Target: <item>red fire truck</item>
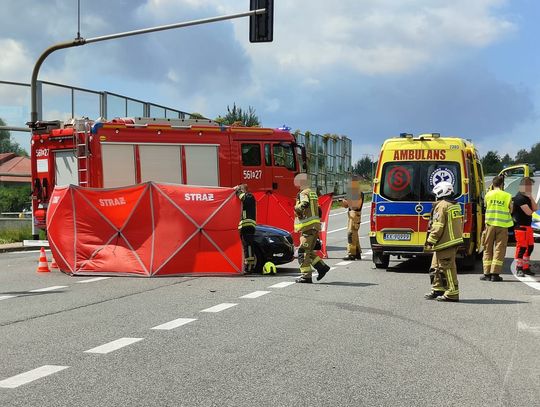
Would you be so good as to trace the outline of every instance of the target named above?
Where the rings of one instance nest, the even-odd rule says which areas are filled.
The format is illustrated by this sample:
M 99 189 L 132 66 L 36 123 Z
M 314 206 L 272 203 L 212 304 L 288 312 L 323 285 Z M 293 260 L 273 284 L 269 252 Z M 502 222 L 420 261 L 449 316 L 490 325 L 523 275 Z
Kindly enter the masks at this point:
M 73 184 L 87 187 L 104 188 L 123 186 L 150 181 L 209 186 L 231 186 L 246 183 L 252 191 L 274 191 L 291 197 L 297 192 L 293 182 L 295 175 L 305 171 L 305 150 L 288 131 L 279 129 L 222 126 L 210 120 L 202 119 L 119 118 L 108 121 L 93 121 L 86 119 L 74 119 L 65 123 L 54 121 L 38 122 L 32 134 L 31 153 L 33 187 L 32 194 L 35 224 L 39 228 L 45 229 L 45 217 L 49 198 L 55 186 Z

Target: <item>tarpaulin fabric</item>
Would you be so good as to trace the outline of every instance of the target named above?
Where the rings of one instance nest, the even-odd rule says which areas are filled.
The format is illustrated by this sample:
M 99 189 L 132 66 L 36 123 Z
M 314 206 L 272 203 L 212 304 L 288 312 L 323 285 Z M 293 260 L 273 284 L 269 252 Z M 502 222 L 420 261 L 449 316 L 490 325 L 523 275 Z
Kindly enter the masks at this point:
M 268 191 L 269 192 L 254 192 L 253 194 L 257 202 L 257 223 L 274 226 L 288 231 L 293 237 L 295 246 L 299 247 L 299 233 L 294 231 L 294 223 L 295 213 L 294 208 L 295 202 L 295 198 L 286 196 Z M 322 228 L 319 237 L 322 243 L 322 248 L 319 252 L 319 256 L 326 258 L 327 256 L 326 244 L 327 238 L 327 227 L 332 201 L 332 194 L 327 194 L 319 197 L 319 205 L 322 211 L 321 222 Z
M 90 274 L 155 276 L 164 275 L 242 273 L 242 247 L 237 227 L 241 212 L 241 203 L 236 197 L 234 189 L 165 184 L 149 182 L 129 187 L 108 189 L 96 189 L 73 186 L 55 188 L 51 197 L 47 213 L 47 228 L 51 251 L 61 271 L 76 275 Z

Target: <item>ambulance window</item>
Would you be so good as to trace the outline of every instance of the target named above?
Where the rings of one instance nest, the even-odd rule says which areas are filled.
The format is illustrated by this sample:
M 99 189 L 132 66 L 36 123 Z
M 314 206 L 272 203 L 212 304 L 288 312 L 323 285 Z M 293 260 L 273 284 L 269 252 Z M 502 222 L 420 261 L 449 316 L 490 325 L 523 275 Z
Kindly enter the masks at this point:
M 443 181 L 450 182 L 454 188 L 454 196 L 456 197 L 461 195 L 461 188 L 460 165 L 456 162 L 427 162 L 423 164 L 426 171 L 422 174 L 421 192 L 420 200 L 424 201 L 434 200 L 434 196 L 431 194 L 433 189 L 436 184 Z
M 417 182 L 416 171 L 417 173 L 417 166 L 415 163 L 405 162 L 391 162 L 384 165 L 382 173 L 382 184 L 381 195 L 389 200 L 398 201 L 417 201 L 419 197 L 415 186 Z
M 261 166 L 261 149 L 259 144 L 253 144 L 241 144 L 242 158 L 242 164 L 245 166 Z
M 292 147 L 290 144 L 280 143 L 282 144 L 274 144 L 273 148 L 274 160 L 274 165 L 276 166 L 285 167 L 290 170 L 296 170 L 294 155 Z
M 265 165 L 267 166 L 271 166 L 272 164 L 271 150 L 271 146 L 270 144 L 266 144 L 264 145 L 265 161 Z

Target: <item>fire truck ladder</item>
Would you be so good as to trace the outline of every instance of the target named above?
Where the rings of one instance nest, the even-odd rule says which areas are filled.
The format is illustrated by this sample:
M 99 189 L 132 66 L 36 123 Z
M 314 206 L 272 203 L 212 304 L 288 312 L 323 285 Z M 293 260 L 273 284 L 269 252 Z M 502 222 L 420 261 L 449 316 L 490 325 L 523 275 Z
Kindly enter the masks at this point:
M 83 124 L 83 127 L 75 126 L 74 131 L 74 141 L 73 143 L 75 151 L 75 156 L 77 161 L 78 175 L 79 186 L 88 186 L 88 162 L 89 150 L 90 124 L 87 120 L 83 123 L 76 123 L 79 124 Z

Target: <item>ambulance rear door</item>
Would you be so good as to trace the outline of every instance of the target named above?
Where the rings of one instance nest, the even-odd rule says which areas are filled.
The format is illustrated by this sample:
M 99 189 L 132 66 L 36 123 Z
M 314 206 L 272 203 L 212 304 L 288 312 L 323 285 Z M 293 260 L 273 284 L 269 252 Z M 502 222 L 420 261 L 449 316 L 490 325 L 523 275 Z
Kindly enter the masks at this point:
M 519 185 L 522 178 L 530 176 L 530 169 L 528 164 L 521 164 L 517 165 L 511 166 L 502 170 L 498 175 L 504 177 L 504 190 L 509 193 L 514 197 L 519 190 Z

